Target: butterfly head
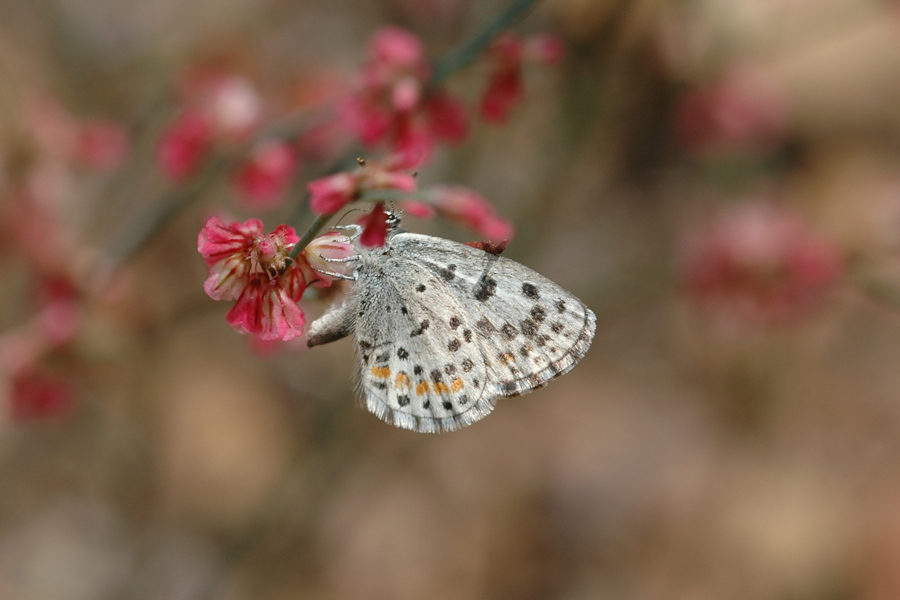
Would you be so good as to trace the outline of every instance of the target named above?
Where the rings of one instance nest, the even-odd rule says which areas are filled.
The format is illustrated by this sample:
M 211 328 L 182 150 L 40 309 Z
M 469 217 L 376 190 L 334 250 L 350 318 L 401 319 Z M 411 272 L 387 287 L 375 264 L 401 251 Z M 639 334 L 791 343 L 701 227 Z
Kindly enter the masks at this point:
M 387 221 L 388 231 L 389 235 L 396 232 L 399 229 L 401 221 L 401 215 L 402 211 L 396 211 L 392 206 L 391 209 L 387 211 Z

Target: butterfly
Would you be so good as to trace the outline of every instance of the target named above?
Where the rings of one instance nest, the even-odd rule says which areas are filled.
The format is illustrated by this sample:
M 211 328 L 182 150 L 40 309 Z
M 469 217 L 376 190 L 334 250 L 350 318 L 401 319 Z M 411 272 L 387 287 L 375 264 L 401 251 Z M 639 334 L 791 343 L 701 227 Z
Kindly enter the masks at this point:
M 372 249 L 359 247 L 353 277 L 355 284 L 342 301 L 310 324 L 306 342 L 312 347 L 353 335 L 357 344 L 361 394 L 369 411 L 394 426 L 420 432 L 449 432 L 474 423 L 491 412 L 499 398 L 522 395 L 571 370 L 586 355 L 595 334 L 596 316 L 578 298 L 548 279 L 521 264 L 484 250 L 437 237 L 397 231 L 394 222 L 385 246 Z

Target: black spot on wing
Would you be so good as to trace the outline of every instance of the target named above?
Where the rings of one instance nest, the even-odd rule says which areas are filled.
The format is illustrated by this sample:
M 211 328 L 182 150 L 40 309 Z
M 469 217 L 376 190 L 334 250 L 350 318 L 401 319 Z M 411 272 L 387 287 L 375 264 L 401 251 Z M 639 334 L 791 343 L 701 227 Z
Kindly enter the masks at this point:
M 525 296 L 526 297 L 532 300 L 538 300 L 540 297 L 538 290 L 533 284 L 529 283 L 523 283 L 522 287 L 522 291 Z
M 437 272 L 440 277 L 446 281 L 449 282 L 455 279 L 456 264 L 449 264 L 446 268 L 440 269 Z
M 474 293 L 474 297 L 480 301 L 485 302 L 496 294 L 497 282 L 493 278 L 483 274 L 475 286 Z
M 509 341 L 513 340 L 518 334 L 518 330 L 514 326 L 509 323 L 505 323 L 501 328 L 501 332 L 506 340 Z
M 483 318 L 474 324 L 479 334 L 483 337 L 489 337 L 492 333 L 496 332 L 496 330 L 492 323 L 486 318 Z
M 539 329 L 540 325 L 530 318 L 525 318 L 521 323 L 521 327 L 523 335 L 527 337 L 534 337 Z
M 426 319 L 421 322 L 419 327 L 410 333 L 410 337 L 415 337 L 423 334 L 430 326 L 430 322 Z

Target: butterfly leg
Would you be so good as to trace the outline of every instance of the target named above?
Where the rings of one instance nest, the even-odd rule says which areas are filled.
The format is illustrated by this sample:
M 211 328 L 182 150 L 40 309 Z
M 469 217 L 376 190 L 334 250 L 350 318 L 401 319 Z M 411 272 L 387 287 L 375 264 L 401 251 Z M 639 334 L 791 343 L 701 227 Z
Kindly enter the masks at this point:
M 340 231 L 350 231 L 354 232 L 346 238 L 350 242 L 354 241 L 360 237 L 363 230 L 362 226 L 355 224 L 349 225 L 339 225 L 331 227 L 330 229 Z
M 358 260 L 362 257 L 359 255 L 355 255 L 342 258 L 339 259 L 335 258 L 328 258 L 320 254 L 319 256 L 323 261 L 328 262 L 341 263 L 345 263 Z

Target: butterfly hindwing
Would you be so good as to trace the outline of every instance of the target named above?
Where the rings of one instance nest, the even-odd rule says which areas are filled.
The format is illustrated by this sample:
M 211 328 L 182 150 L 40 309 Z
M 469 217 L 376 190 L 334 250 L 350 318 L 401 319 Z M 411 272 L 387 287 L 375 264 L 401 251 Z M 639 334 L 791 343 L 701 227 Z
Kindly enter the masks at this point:
M 446 286 L 454 302 L 464 309 L 466 320 L 470 323 L 480 345 L 489 385 L 485 392 L 486 396 L 515 396 L 544 385 L 553 378 L 570 370 L 587 352 L 595 332 L 596 323 L 594 314 L 576 297 L 545 277 L 518 263 L 462 244 L 439 238 L 414 234 L 397 234 L 391 240 L 392 256 L 406 258 L 424 267 Z
M 380 418 L 399 427 L 424 432 L 452 431 L 482 418 L 494 407 L 484 390 L 489 384 L 481 350 L 465 312 L 443 281 L 421 265 L 387 255 L 382 261 L 361 271 L 356 286 L 357 323 L 356 334 L 361 371 L 360 382 L 368 409 Z

